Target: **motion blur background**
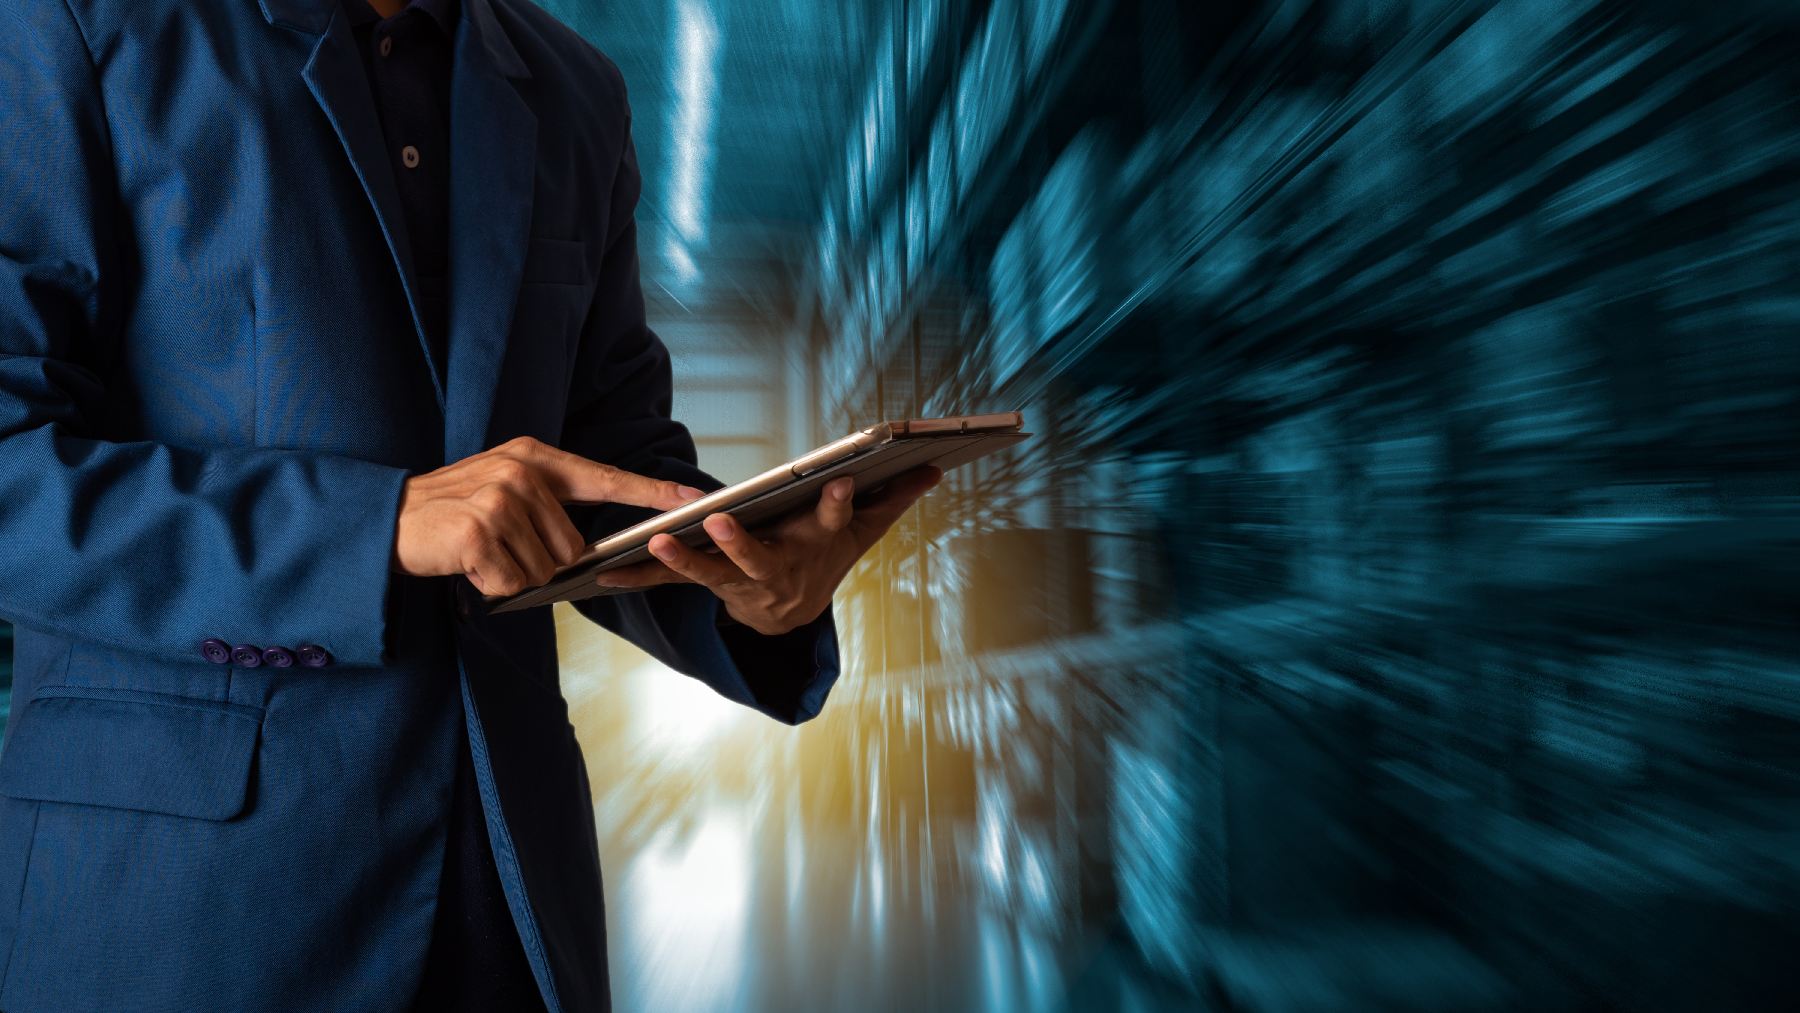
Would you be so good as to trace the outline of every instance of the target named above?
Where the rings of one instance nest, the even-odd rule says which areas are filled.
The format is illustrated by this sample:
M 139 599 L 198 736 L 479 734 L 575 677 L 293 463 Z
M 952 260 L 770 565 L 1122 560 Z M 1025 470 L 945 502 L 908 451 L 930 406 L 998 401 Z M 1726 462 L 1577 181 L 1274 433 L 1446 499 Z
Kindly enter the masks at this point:
M 880 419 L 1022 408 L 1037 436 L 1014 454 L 956 472 L 856 570 L 837 602 L 846 669 L 821 718 L 794 730 L 737 709 L 558 607 L 565 689 L 598 795 L 617 1005 L 621 1011 L 1004 1010 L 1392 1011 L 1793 1009 L 1800 1006 L 1800 595 L 1800 17 L 1791 3 L 1393 0 L 542 0 L 623 68 L 646 185 L 639 211 L 646 296 L 704 465 L 729 482 Z

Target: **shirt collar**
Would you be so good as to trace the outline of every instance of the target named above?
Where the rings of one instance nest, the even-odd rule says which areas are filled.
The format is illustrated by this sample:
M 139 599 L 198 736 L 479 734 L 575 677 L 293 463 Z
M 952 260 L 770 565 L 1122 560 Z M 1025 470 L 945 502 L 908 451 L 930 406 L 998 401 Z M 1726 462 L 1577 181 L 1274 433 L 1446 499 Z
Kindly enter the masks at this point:
M 409 11 L 418 11 L 431 17 L 442 31 L 446 39 L 454 39 L 457 20 L 461 17 L 460 0 L 414 0 L 401 12 L 402 16 Z M 358 26 L 382 20 L 380 16 L 366 0 L 342 0 L 352 26 Z
M 408 8 L 424 12 L 433 18 L 443 32 L 446 39 L 454 39 L 457 25 L 460 15 L 460 0 L 412 0 Z

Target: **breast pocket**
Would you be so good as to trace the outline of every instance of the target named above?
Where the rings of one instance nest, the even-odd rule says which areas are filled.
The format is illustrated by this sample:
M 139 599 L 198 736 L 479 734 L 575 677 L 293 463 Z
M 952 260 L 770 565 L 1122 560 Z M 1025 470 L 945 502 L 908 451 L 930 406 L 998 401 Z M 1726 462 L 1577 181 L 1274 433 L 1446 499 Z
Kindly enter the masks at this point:
M 578 350 L 581 331 L 587 318 L 592 294 L 587 262 L 586 246 L 583 242 L 531 238 L 513 320 L 512 348 L 516 359 L 528 350 L 529 355 L 510 364 L 519 380 L 540 399 L 557 394 L 543 403 L 560 408 L 568 374 Z M 546 423 L 550 434 L 561 432 L 560 416 Z
M 136 810 L 214 821 L 230 820 L 244 810 L 252 764 L 265 713 L 260 708 L 145 692 L 70 686 L 41 687 L 9 727 L 4 763 L 0 763 L 0 794 L 23 799 Z
M 538 238 L 530 239 L 521 282 L 528 284 L 569 285 L 586 286 L 589 280 L 586 259 L 586 246 L 584 242 Z

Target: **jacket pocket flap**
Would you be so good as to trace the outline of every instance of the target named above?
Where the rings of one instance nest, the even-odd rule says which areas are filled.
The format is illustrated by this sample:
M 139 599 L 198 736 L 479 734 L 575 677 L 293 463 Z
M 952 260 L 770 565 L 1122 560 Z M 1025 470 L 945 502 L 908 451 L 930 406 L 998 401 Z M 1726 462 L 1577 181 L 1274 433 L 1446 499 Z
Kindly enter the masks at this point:
M 586 285 L 588 281 L 585 259 L 586 245 L 581 241 L 555 240 L 534 237 L 530 240 L 522 274 L 522 281 L 527 284 L 534 283 Z
M 0 794 L 26 799 L 131 809 L 209 820 L 228 820 L 242 811 L 246 802 L 249 776 L 264 712 L 252 707 L 143 692 L 60 686 L 40 688 L 9 729 L 4 764 L 0 764 Z

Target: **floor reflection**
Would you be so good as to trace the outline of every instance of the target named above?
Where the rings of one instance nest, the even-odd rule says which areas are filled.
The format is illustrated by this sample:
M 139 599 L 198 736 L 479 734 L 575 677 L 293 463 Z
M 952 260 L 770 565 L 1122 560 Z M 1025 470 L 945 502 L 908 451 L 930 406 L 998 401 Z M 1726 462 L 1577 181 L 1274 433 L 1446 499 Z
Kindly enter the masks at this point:
M 660 666 L 567 610 L 558 614 L 567 698 L 597 792 L 598 827 L 606 873 L 615 1006 L 626 1011 L 898 1010 L 1047 1011 L 1063 1008 L 1071 988 L 1082 983 L 1124 1000 L 1119 1009 L 1163 1007 L 1130 1002 L 1135 984 L 1104 932 L 1067 934 L 1054 828 L 1032 818 L 1033 801 L 999 775 L 957 780 L 944 770 L 907 784 L 904 767 L 925 767 L 932 750 L 918 750 L 926 715 L 917 705 L 889 707 L 871 686 L 833 698 L 832 717 L 794 730 L 726 702 L 700 684 Z M 815 761 L 851 752 L 864 758 L 856 783 L 825 777 Z M 1003 693 L 985 697 L 989 717 L 1016 708 Z M 957 734 L 947 712 L 936 719 L 946 740 Z M 1015 744 L 1023 755 L 1033 745 L 1025 735 Z M 980 722 L 959 716 L 965 732 Z
M 613 939 L 615 1001 L 624 1009 L 695 1011 L 741 1008 L 748 966 L 756 956 L 748 938 L 752 879 L 752 814 L 744 804 L 706 804 L 692 824 L 664 828 L 612 879 L 611 894 L 628 914 Z

